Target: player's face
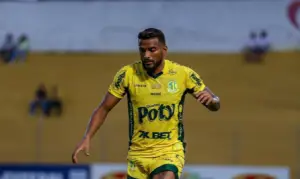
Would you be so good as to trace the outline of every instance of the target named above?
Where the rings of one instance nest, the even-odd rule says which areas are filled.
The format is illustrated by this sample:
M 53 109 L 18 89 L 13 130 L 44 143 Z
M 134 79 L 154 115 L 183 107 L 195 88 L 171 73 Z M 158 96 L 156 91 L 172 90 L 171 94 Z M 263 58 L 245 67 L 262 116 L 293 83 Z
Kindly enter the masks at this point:
M 143 65 L 146 70 L 150 72 L 154 72 L 161 64 L 166 55 L 166 52 L 167 48 L 164 44 L 160 43 L 158 39 L 156 38 L 151 38 L 153 39 L 141 40 L 139 42 L 139 49 L 140 55 Z

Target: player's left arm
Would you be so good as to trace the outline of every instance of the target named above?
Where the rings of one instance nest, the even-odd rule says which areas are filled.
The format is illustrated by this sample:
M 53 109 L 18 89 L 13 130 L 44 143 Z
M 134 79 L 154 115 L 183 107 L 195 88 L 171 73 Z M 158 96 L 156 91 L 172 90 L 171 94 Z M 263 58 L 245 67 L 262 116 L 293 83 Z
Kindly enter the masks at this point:
M 198 73 L 187 67 L 185 68 L 187 76 L 186 81 L 187 88 L 190 92 L 195 97 L 197 101 L 201 103 L 207 108 L 211 111 L 218 111 L 220 108 L 220 101 L 219 97 L 212 92 L 205 84 Z

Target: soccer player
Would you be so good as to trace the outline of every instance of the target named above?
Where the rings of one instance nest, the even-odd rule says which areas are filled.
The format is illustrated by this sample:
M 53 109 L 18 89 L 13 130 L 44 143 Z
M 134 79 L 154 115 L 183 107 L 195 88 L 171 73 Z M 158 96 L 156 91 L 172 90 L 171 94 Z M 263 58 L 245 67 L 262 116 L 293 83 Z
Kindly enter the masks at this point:
M 187 93 L 191 94 L 201 103 L 211 111 L 215 111 L 219 110 L 220 106 L 219 98 L 210 91 L 203 82 L 199 75 L 190 68 L 176 63 L 166 59 L 167 51 L 164 33 L 158 29 L 152 28 L 148 28 L 138 34 L 138 42 L 141 61 L 125 66 L 118 71 L 109 87 L 108 91 L 98 108 L 94 111 L 83 139 L 76 148 L 72 156 L 74 164 L 78 162 L 77 156 L 80 151 L 85 151 L 85 155 L 89 155 L 89 149 L 90 141 L 102 124 L 109 113 L 126 94 L 128 101 L 129 125 L 129 148 L 127 160 L 128 166 L 128 179 L 145 179 L 149 178 L 158 179 L 178 179 L 182 172 L 185 162 L 184 156 L 185 150 L 183 121 L 183 112 L 184 98 Z

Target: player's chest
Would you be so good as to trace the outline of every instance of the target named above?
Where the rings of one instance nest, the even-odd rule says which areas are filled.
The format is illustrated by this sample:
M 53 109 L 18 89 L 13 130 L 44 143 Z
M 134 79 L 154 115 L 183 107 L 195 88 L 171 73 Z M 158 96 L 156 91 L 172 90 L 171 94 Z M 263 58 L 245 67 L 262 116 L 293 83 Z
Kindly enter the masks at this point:
M 142 101 L 147 102 L 147 103 L 152 101 L 159 102 L 159 101 L 164 102 L 169 101 L 180 100 L 185 90 L 185 85 L 183 81 L 181 78 L 171 77 L 159 77 L 157 78 L 149 78 L 145 79 L 135 78 L 132 79 L 132 86 L 130 89 L 130 93 L 133 100 L 136 100 L 142 102 Z

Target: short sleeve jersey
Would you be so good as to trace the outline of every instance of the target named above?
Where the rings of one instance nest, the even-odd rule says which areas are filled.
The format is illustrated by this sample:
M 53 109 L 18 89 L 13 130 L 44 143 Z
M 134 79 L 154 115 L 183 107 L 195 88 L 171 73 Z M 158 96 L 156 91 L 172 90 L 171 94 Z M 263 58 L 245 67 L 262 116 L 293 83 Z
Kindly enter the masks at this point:
M 109 87 L 108 92 L 118 98 L 122 98 L 127 94 L 128 104 L 129 126 L 129 151 L 131 152 L 148 153 L 155 152 L 163 148 L 177 144 L 180 144 L 184 149 L 184 130 L 182 121 L 183 119 L 183 111 L 185 95 L 188 93 L 197 93 L 205 89 L 205 85 L 200 77 L 195 71 L 190 68 L 168 60 L 165 60 L 165 64 L 162 72 L 154 76 L 149 75 L 144 69 L 141 62 L 137 62 L 133 64 L 125 66 L 118 71 Z

